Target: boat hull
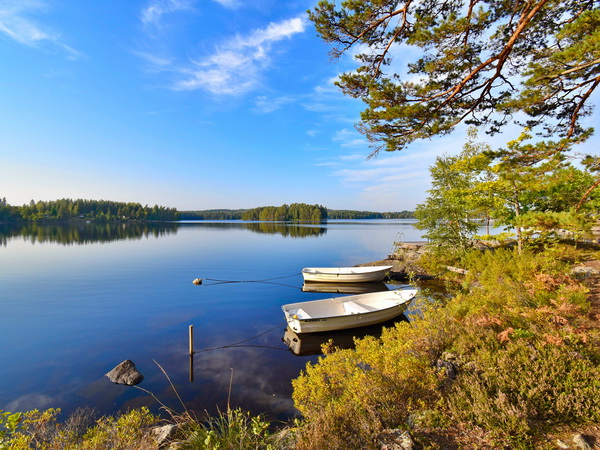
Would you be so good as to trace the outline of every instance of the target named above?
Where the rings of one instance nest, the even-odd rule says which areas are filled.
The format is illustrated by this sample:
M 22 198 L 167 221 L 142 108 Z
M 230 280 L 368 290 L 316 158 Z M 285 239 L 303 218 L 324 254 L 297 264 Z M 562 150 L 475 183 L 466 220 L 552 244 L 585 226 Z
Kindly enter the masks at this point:
M 291 352 L 299 356 L 319 355 L 323 354 L 322 350 L 322 346 L 330 341 L 332 341 L 334 347 L 338 349 L 355 349 L 355 338 L 363 338 L 366 336 L 372 336 L 377 337 L 381 336 L 384 327 L 393 327 L 402 321 L 409 322 L 405 315 L 401 314 L 393 319 L 378 324 L 352 329 L 314 333 L 296 333 L 287 326 L 284 332 L 283 341 Z
M 283 305 L 282 309 L 289 327 L 296 333 L 310 333 L 340 330 L 362 327 L 378 324 L 394 318 L 404 313 L 418 290 L 411 288 L 390 291 L 356 295 Z
M 348 283 L 383 281 L 388 272 L 394 267 L 392 266 L 371 266 L 367 267 L 350 267 L 328 268 L 304 268 L 302 271 L 304 281 L 317 282 Z
M 385 291 L 389 290 L 388 286 L 382 281 L 374 282 L 350 283 L 351 282 L 341 283 L 315 282 L 307 282 L 302 285 L 302 292 L 325 293 L 354 294 L 360 294 Z

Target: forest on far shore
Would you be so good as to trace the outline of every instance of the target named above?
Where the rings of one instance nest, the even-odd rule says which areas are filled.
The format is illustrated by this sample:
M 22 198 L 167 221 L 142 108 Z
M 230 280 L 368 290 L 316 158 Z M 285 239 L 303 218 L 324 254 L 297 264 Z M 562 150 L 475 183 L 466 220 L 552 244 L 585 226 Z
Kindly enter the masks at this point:
M 296 218 L 289 216 L 289 210 L 294 205 L 305 205 L 303 204 L 292 204 L 288 207 L 287 205 L 255 208 L 251 210 L 241 209 L 219 209 L 205 210 L 181 211 L 181 220 L 278 220 L 301 221 L 306 220 L 311 221 L 311 219 L 300 219 L 298 215 Z M 326 216 L 316 220 L 318 221 L 330 219 L 397 219 L 414 218 L 414 211 L 388 212 L 381 212 L 326 209 Z M 274 210 L 274 217 L 279 209 L 287 218 L 279 219 L 274 219 L 266 218 Z M 263 212 L 263 218 L 260 218 L 260 212 Z M 306 205 L 312 208 L 314 205 Z M 285 212 L 285 207 L 289 209 Z M 310 208 L 304 208 L 308 211 Z
M 29 204 L 18 206 L 8 204 L 5 197 L 0 199 L 0 223 L 13 222 L 75 221 L 79 220 L 92 221 L 166 221 L 189 220 L 241 220 L 319 222 L 331 219 L 385 219 L 414 218 L 413 211 L 391 212 L 379 212 L 329 209 L 323 206 L 300 203 L 285 204 L 280 206 L 267 206 L 248 209 L 220 209 L 183 211 L 158 205 L 150 206 L 143 206 L 139 203 L 102 200 L 64 199 L 52 201 L 37 201 L 31 200 Z

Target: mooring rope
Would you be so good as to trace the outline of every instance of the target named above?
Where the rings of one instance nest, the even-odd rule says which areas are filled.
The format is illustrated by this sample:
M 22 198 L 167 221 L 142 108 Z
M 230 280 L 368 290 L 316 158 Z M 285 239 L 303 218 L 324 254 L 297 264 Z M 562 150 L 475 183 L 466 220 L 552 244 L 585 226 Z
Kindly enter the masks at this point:
M 232 344 L 203 349 L 194 352 L 194 354 L 199 353 L 216 350 L 235 347 L 239 346 L 244 343 L 262 336 L 271 332 L 281 327 L 287 323 L 283 322 L 272 328 L 264 332 L 254 336 Z
M 213 283 L 206 284 L 202 283 L 205 285 L 212 285 L 232 283 L 258 283 L 275 284 L 279 283 L 271 283 L 271 281 L 276 280 L 294 277 L 302 273 L 293 273 L 295 274 L 265 279 L 257 280 L 225 280 L 221 279 L 205 278 L 204 280 L 212 281 Z M 284 286 L 297 287 L 295 286 L 285 285 L 281 284 Z

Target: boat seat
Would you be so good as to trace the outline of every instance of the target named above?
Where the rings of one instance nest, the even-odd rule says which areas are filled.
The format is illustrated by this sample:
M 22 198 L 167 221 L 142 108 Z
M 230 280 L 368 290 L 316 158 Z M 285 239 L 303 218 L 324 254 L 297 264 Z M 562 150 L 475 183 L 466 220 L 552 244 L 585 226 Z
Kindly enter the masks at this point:
M 297 319 L 301 319 L 301 320 L 310 318 L 310 315 L 307 313 L 301 308 L 300 308 L 291 314 L 292 317 Z
M 370 311 L 369 310 L 362 306 L 351 301 L 347 301 L 342 304 L 344 304 L 344 308 L 347 313 L 354 314 L 358 314 L 367 313 Z

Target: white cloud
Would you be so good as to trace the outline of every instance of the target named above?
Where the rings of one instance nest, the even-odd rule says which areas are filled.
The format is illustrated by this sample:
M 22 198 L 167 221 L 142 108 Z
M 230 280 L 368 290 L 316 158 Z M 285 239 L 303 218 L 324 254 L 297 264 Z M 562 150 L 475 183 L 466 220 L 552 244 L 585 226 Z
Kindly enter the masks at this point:
M 367 140 L 358 132 L 344 128 L 336 133 L 332 140 L 340 142 L 341 147 L 345 148 L 352 147 L 361 147 L 366 149 L 369 144 Z
M 281 40 L 290 38 L 295 34 L 304 32 L 307 23 L 304 18 L 299 17 L 276 23 L 271 23 L 264 29 L 257 30 L 246 36 L 237 36 L 218 46 L 215 52 L 208 57 L 195 60 L 191 67 L 181 72 L 182 78 L 172 87 L 177 90 L 186 90 L 203 89 L 211 93 L 220 95 L 227 94 L 238 94 L 246 92 L 257 86 L 260 78 L 261 71 L 270 64 L 270 55 L 273 45 Z
M 3 33 L 18 43 L 31 47 L 38 47 L 42 45 L 49 45 L 62 51 L 66 54 L 69 59 L 78 59 L 84 55 L 63 42 L 60 33 L 52 30 L 48 27 L 43 26 L 26 16 L 31 13 L 41 12 L 47 9 L 46 5 L 43 1 L 33 0 L 5 0 L 0 2 L 0 33 Z
M 294 98 L 286 96 L 271 98 L 264 96 L 260 96 L 255 99 L 255 104 L 254 111 L 261 113 L 269 113 L 278 110 L 283 106 L 294 102 Z
M 160 28 L 162 25 L 162 20 L 165 15 L 183 11 L 189 11 L 193 9 L 194 0 L 153 0 L 147 7 L 142 10 L 140 18 L 143 25 L 147 27 L 155 27 Z
M 230 9 L 234 9 L 240 6 L 241 6 L 241 1 L 237 0 L 214 0 L 215 2 L 220 4 L 224 7 Z
M 151 52 L 137 51 L 133 53 L 141 58 L 145 59 L 149 63 L 153 70 L 163 70 L 172 66 L 173 61 L 170 57 L 161 56 Z

